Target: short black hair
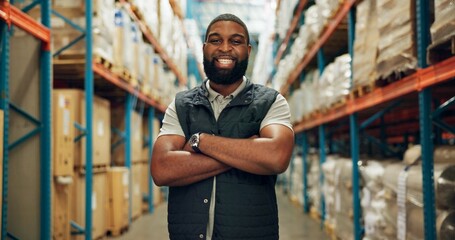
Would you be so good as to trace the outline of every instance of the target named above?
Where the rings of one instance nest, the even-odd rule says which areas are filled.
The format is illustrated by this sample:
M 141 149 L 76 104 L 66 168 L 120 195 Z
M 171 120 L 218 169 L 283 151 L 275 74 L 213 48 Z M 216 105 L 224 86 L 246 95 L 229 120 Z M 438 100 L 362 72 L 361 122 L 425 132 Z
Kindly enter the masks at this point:
M 231 21 L 237 23 L 243 27 L 246 33 L 247 40 L 247 44 L 251 43 L 250 42 L 249 32 L 247 27 L 245 23 L 238 17 L 234 15 L 229 13 L 225 13 L 218 16 L 211 21 L 206 30 L 205 39 L 206 42 L 207 40 L 209 30 L 213 24 L 219 21 Z

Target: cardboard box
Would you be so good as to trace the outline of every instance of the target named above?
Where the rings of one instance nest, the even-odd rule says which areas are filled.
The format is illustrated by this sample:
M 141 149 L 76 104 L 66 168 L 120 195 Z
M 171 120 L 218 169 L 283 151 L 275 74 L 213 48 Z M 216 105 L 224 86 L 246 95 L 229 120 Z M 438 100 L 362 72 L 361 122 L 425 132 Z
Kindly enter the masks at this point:
M 120 232 L 124 228 L 128 226 L 129 222 L 129 172 L 128 168 L 124 167 L 112 167 L 107 170 L 108 194 L 108 201 L 107 208 L 108 206 L 107 217 L 107 227 L 108 231 L 113 232 Z
M 93 173 L 92 183 L 93 181 L 92 194 L 92 238 L 97 239 L 105 235 L 107 231 L 107 221 L 106 217 L 107 213 L 107 187 L 108 185 L 106 172 Z M 86 175 L 80 174 L 75 174 L 74 178 L 74 182 L 71 186 L 70 211 L 71 220 L 75 221 L 80 226 L 85 227 L 85 216 L 86 210 L 85 206 L 86 186 Z M 72 239 L 81 240 L 85 238 L 82 234 L 77 236 L 72 236 Z
M 70 240 L 70 230 L 71 232 L 70 223 L 70 210 L 69 205 L 70 185 L 64 185 L 60 184 L 54 179 L 52 186 L 52 238 L 62 240 Z
M 105 165 L 110 165 L 110 140 L 111 136 L 110 127 L 110 105 L 109 101 L 94 95 L 93 104 L 93 118 L 92 122 L 93 126 L 93 131 L 92 135 L 93 139 L 93 149 L 92 163 L 94 166 Z M 72 106 L 71 111 L 74 116 L 75 122 L 84 127 L 86 126 L 85 122 L 86 118 L 85 111 L 85 95 L 84 91 L 77 89 L 58 89 L 53 92 L 64 96 L 75 104 Z M 82 139 L 73 144 L 74 150 L 74 164 L 76 167 L 85 166 L 85 141 L 85 137 L 80 138 Z M 82 132 L 78 130 L 75 130 L 75 137 L 79 136 Z
M 76 100 L 70 98 L 66 95 L 58 92 L 53 92 L 53 130 L 52 128 L 53 135 L 53 176 L 73 176 L 74 158 L 74 141 L 75 130 L 73 124 L 75 120 L 74 105 Z
M 142 212 L 142 186 L 140 186 L 144 183 L 141 181 L 143 164 L 139 162 L 139 163 L 132 164 L 131 168 L 132 176 L 132 207 L 132 218 L 134 219 L 140 216 Z

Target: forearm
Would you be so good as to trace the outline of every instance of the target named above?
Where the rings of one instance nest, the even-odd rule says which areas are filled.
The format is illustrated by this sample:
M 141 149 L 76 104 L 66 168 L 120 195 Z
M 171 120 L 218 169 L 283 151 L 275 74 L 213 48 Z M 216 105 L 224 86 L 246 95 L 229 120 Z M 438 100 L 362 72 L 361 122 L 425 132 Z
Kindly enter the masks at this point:
M 162 186 L 182 186 L 197 182 L 219 174 L 230 169 L 230 167 L 222 163 L 202 154 L 199 154 L 181 150 L 183 151 L 171 151 L 159 157 L 159 159 L 152 159 L 152 164 L 151 169 L 153 178 L 156 184 Z
M 248 172 L 261 175 L 269 175 L 278 174 L 284 172 L 288 165 L 293 146 L 293 133 L 287 133 L 288 143 L 282 140 L 278 141 L 274 138 L 263 137 L 246 139 L 236 139 L 220 137 L 207 134 L 202 134 L 201 137 L 200 149 L 204 154 L 209 156 L 232 167 Z

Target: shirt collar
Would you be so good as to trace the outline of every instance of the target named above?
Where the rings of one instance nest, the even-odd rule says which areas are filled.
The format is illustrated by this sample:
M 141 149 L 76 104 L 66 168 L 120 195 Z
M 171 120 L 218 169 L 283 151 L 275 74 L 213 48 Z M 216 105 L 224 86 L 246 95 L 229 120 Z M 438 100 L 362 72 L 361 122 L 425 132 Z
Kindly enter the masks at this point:
M 209 80 L 207 81 L 206 82 L 206 86 L 208 93 L 208 97 L 209 101 L 213 101 L 219 96 L 223 97 L 223 96 L 211 88 L 209 82 L 211 81 Z M 225 98 L 230 97 L 231 99 L 235 98 L 245 87 L 246 85 L 246 78 L 244 75 L 242 82 L 234 92 L 233 92 L 228 96 Z

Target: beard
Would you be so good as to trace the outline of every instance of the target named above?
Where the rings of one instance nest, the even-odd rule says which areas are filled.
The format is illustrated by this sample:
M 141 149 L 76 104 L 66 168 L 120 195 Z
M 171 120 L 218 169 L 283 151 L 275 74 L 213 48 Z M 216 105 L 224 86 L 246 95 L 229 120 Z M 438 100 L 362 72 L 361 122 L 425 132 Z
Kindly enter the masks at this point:
M 235 63 L 233 70 L 224 70 L 226 69 L 221 70 L 216 68 L 215 63 L 215 58 L 211 61 L 204 57 L 203 62 L 204 70 L 209 80 L 217 84 L 225 85 L 229 85 L 234 83 L 243 78 L 244 75 L 248 66 L 248 57 L 244 60 Z

